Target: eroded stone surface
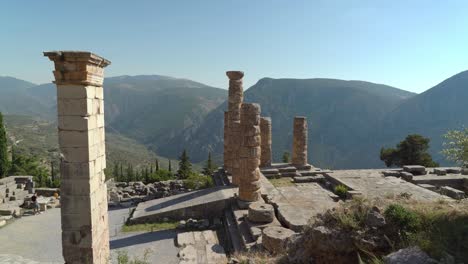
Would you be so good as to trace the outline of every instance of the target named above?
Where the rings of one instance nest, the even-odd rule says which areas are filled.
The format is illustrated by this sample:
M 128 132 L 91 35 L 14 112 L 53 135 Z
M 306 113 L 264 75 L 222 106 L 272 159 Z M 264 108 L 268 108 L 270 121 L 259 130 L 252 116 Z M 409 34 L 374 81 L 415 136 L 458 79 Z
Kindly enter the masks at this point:
M 248 211 L 248 220 L 257 223 L 269 223 L 273 221 L 275 217 L 274 210 L 273 206 L 272 205 L 260 202 L 258 202 L 250 204 Z
M 261 156 L 260 167 L 267 167 L 271 166 L 272 162 L 272 129 L 271 118 L 267 117 L 261 117 L 260 121 L 261 139 Z
M 274 254 L 282 253 L 287 249 L 287 245 L 296 234 L 294 231 L 282 227 L 272 226 L 273 227 L 268 227 L 263 230 L 262 239 L 262 243 L 265 248 L 269 251 Z
M 308 164 L 307 149 L 308 151 L 308 132 L 307 121 L 305 117 L 294 117 L 293 134 L 293 145 L 292 160 L 292 164 L 296 166 L 304 166 Z

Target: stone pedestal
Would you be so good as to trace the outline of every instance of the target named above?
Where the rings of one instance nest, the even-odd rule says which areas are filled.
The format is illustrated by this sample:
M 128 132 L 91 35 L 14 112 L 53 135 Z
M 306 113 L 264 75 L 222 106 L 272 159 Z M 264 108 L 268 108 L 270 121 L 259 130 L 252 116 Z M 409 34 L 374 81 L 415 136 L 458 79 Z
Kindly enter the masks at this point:
M 110 64 L 109 61 L 90 52 L 59 51 L 43 53 L 55 64 L 54 76 L 57 88 L 58 128 L 60 150 L 63 156 L 61 163 L 61 209 L 62 243 L 63 256 L 66 264 L 85 263 L 109 263 L 109 240 L 107 202 L 107 194 L 104 171 L 106 167 L 104 118 L 103 83 L 103 68 Z
M 308 132 L 307 121 L 305 117 L 294 117 L 293 136 L 293 141 L 292 162 L 293 166 L 304 166 L 308 164 L 307 150 L 308 150 L 307 144 L 308 140 Z
M 267 167 L 271 166 L 272 160 L 272 131 L 271 118 L 267 117 L 261 117 L 260 121 L 261 139 L 261 158 L 260 167 Z
M 240 152 L 240 173 L 239 196 L 240 203 L 238 204 L 242 207 L 248 206 L 248 204 L 260 200 L 261 197 L 260 190 L 261 185 L 260 180 L 260 172 L 259 168 L 260 162 L 260 146 L 261 142 L 260 131 L 260 106 L 257 104 L 247 104 L 242 104 L 241 117 L 241 128 L 242 142 Z
M 229 79 L 228 110 L 228 148 L 227 152 L 228 158 L 228 170 L 232 175 L 232 183 L 235 185 L 239 185 L 239 175 L 240 163 L 239 152 L 241 141 L 240 131 L 241 111 L 241 107 L 243 100 L 243 81 L 242 79 L 245 74 L 241 71 L 227 71 L 226 74 Z

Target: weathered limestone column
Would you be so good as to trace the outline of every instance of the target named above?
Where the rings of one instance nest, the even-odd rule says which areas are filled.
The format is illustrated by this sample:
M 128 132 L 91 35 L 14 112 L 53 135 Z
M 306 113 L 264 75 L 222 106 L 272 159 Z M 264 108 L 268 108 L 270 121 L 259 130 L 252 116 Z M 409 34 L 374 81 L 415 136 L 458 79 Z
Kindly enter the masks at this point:
M 227 71 L 226 74 L 229 79 L 228 111 L 229 120 L 228 124 L 229 128 L 228 140 L 229 144 L 228 151 L 228 166 L 229 166 L 228 170 L 232 175 L 232 182 L 235 186 L 239 185 L 240 163 L 239 151 L 241 143 L 241 123 L 240 125 L 241 117 L 241 107 L 243 100 L 243 81 L 242 79 L 245 74 L 241 71 Z
M 61 212 L 62 234 L 62 250 L 64 259 L 67 264 L 84 263 L 109 263 L 109 240 L 107 202 L 107 194 L 104 171 L 106 167 L 104 117 L 103 84 L 103 68 L 111 63 L 107 60 L 89 52 L 68 51 L 44 52 L 55 65 L 54 77 L 57 88 L 57 93 L 59 145 L 63 158 L 61 164 Z
M 242 142 L 240 152 L 240 169 L 239 200 L 239 206 L 246 209 L 250 203 L 258 201 L 261 197 L 260 190 L 261 185 L 260 180 L 260 171 L 259 167 L 260 163 L 261 148 L 260 123 L 260 105 L 256 104 L 242 104 L 241 117 L 241 128 Z
M 296 166 L 304 166 L 308 164 L 307 151 L 308 148 L 307 145 L 308 140 L 307 137 L 308 132 L 307 121 L 305 117 L 294 117 L 293 138 L 293 143 L 292 160 L 292 164 Z
M 227 171 L 229 167 L 229 162 L 230 162 L 228 157 L 229 139 L 229 128 L 228 126 L 229 116 L 227 111 L 225 111 L 224 114 L 224 126 L 223 133 L 224 131 L 223 137 L 224 135 L 223 142 L 224 145 L 223 150 L 223 161 L 224 169 Z
M 261 156 L 260 167 L 267 167 L 271 166 L 272 160 L 272 131 L 271 118 L 269 117 L 261 117 L 260 121 L 261 139 Z

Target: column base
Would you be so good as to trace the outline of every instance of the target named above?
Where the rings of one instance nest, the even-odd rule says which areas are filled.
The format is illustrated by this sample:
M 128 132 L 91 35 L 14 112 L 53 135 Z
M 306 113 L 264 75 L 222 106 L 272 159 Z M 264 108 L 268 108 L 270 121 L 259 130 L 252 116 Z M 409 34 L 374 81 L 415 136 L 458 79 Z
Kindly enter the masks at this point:
M 236 201 L 239 208 L 242 209 L 248 209 L 251 204 L 255 202 L 244 201 L 240 199 L 239 198 L 238 196 L 236 200 Z

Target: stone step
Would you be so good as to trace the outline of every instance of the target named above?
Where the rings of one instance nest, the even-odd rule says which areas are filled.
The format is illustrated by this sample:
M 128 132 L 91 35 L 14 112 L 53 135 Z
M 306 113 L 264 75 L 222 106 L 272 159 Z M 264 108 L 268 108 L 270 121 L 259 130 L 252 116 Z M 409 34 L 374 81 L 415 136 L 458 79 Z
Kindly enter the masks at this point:
M 21 216 L 23 213 L 23 209 L 18 206 L 17 206 L 10 204 L 3 204 L 1 205 L 0 206 L 0 215 L 5 216 L 10 216 L 8 215 L 17 216 Z
M 278 171 L 282 174 L 292 172 L 296 173 L 295 172 L 297 171 L 296 167 L 292 166 L 288 166 L 288 167 L 279 168 Z
M 295 165 L 294 167 L 298 170 L 311 170 L 313 167 L 309 164 L 305 164 L 307 165 Z
M 317 182 L 323 182 L 325 179 L 325 177 L 321 175 L 316 175 L 318 176 L 297 176 L 293 178 L 293 181 L 296 183 L 300 183 Z
M 297 172 L 303 176 L 312 176 L 323 175 L 324 173 L 328 173 L 332 171 L 327 170 L 321 171 L 323 170 L 317 171 L 312 170 L 310 171 L 299 171 Z
M 227 209 L 229 210 L 225 210 L 224 216 L 225 222 L 224 220 L 226 233 L 228 236 L 230 244 L 230 249 L 234 252 L 240 252 L 244 251 L 245 247 L 242 243 L 242 239 L 241 239 L 239 230 L 238 230 L 237 226 L 232 210 Z
M 296 177 L 300 177 L 301 175 L 294 171 L 295 172 L 285 172 L 281 173 L 281 177 L 292 177 L 290 178 Z
M 239 232 L 242 244 L 243 244 L 245 249 L 248 250 L 256 244 L 256 239 L 251 235 L 251 231 L 250 230 L 249 225 L 246 220 L 248 219 L 244 216 L 248 214 L 248 210 L 244 210 L 236 208 L 233 208 L 233 213 L 235 222 Z
M 274 179 L 279 178 L 282 176 L 280 173 L 277 173 L 273 174 L 263 174 L 266 178 L 270 179 Z

